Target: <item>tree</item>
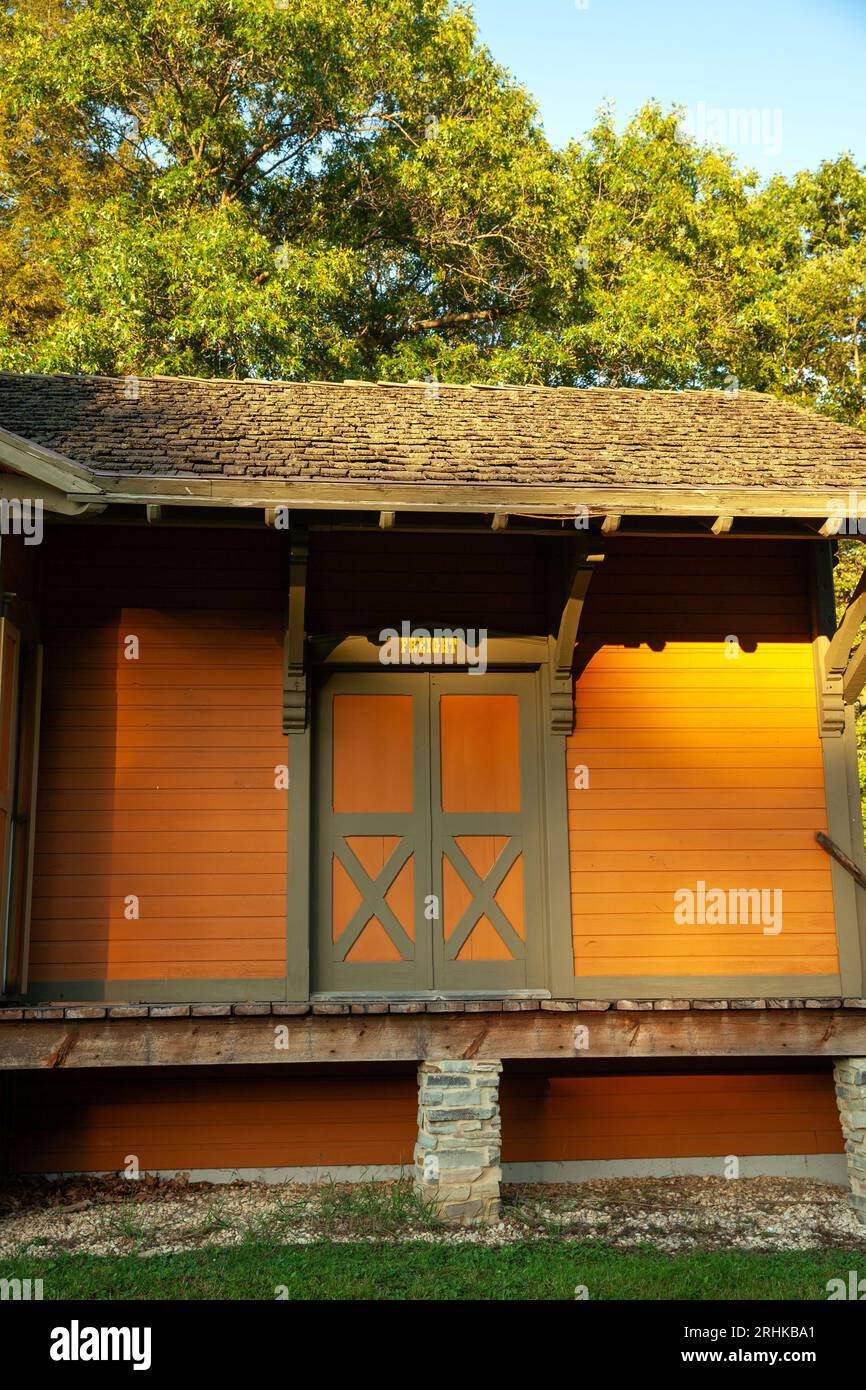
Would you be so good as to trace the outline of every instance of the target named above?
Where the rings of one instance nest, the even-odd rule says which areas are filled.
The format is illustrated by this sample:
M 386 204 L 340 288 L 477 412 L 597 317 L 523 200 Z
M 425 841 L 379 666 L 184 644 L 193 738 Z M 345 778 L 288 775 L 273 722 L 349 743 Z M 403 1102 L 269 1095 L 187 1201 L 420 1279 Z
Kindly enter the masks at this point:
M 337 378 L 348 376 L 673 387 L 740 385 L 780 393 L 854 423 L 866 421 L 866 385 L 861 364 L 866 313 L 866 176 L 847 155 L 764 187 L 728 154 L 685 138 L 677 113 L 648 105 L 620 132 L 606 110 L 584 140 L 558 152 L 549 147 L 530 99 L 479 43 L 468 12 L 442 0 L 189 0 L 28 0 L 4 8 L 0 22 L 0 366 L 19 369 Z
M 79 370 L 330 376 L 370 370 L 392 356 L 413 372 L 435 357 L 436 333 L 489 339 L 502 318 L 542 311 L 556 272 L 555 203 L 564 195 L 531 103 L 478 46 L 468 16 L 441 0 L 349 0 L 338 7 L 325 0 L 92 0 L 86 4 L 22 4 L 8 10 L 0 28 L 3 130 L 0 191 L 10 303 L 1 350 L 4 364 Z M 27 300 L 36 265 L 43 292 L 41 315 Z

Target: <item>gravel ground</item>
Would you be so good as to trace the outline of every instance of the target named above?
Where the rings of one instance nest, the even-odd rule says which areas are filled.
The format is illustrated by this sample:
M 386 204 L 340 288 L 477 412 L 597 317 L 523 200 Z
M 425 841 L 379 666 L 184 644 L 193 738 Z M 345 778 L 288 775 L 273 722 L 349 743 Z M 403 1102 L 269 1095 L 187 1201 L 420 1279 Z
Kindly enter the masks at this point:
M 844 1188 L 813 1181 L 772 1178 L 729 1180 L 718 1178 L 617 1179 L 589 1181 L 578 1185 L 504 1186 L 504 1219 L 494 1227 L 454 1231 L 437 1225 L 417 1202 L 408 1183 L 310 1186 L 242 1183 L 228 1185 L 145 1179 L 134 1183 L 116 1178 L 84 1178 L 52 1183 L 39 1179 L 16 1181 L 0 1191 L 0 1255 L 48 1256 L 58 1253 L 155 1255 L 213 1246 L 236 1246 L 247 1240 L 302 1244 L 323 1238 L 342 1240 L 415 1239 L 495 1245 L 542 1235 L 557 1235 L 576 1240 L 593 1239 L 624 1248 L 647 1244 L 670 1254 L 695 1248 L 777 1251 L 837 1248 L 866 1251 L 866 1231 L 848 1207 Z

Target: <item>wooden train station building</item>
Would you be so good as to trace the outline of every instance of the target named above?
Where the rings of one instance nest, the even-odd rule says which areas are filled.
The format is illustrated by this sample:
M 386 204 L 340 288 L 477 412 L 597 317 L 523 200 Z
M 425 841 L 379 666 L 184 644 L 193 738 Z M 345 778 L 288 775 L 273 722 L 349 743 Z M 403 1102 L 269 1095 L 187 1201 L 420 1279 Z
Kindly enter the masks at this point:
M 213 1176 L 390 1176 L 405 1168 L 453 1220 L 496 1215 L 500 1181 L 646 1172 L 718 1173 L 733 1154 L 743 1173 L 790 1173 L 850 1181 L 853 1206 L 866 1216 L 866 878 L 853 710 L 866 676 L 866 585 L 837 624 L 832 581 L 837 538 L 866 518 L 866 440 L 862 433 L 759 393 L 72 377 L 0 374 L 3 635 L 0 639 L 0 1158 L 10 1172 L 120 1172 L 132 1153 L 143 1170 Z

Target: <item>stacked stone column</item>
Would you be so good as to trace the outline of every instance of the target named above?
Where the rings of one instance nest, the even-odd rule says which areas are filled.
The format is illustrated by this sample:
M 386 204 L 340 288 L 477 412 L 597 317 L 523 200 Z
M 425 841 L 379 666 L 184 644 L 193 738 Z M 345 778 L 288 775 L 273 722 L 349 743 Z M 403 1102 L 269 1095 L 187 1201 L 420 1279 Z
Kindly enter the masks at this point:
M 836 1062 L 834 1072 L 837 1100 L 845 1143 L 851 1192 L 849 1201 L 861 1222 L 866 1224 L 866 1057 L 843 1058 Z
M 458 1224 L 496 1221 L 500 1218 L 501 1140 L 499 1093 L 500 1062 L 446 1060 L 422 1062 L 419 1067 L 418 1139 L 415 1150 L 415 1187 L 445 1221 Z

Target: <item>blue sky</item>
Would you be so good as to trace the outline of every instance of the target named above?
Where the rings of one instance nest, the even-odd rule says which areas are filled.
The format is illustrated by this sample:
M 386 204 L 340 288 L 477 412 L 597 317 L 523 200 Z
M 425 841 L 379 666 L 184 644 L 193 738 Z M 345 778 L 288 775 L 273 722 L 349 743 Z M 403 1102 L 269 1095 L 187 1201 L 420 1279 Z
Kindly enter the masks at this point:
M 866 164 L 866 0 L 691 0 L 480 0 L 472 0 L 477 28 L 493 55 L 523 83 L 537 101 L 548 138 L 558 146 L 583 135 L 593 122 L 595 111 L 606 98 L 613 100 L 621 124 L 648 98 L 684 106 L 693 132 L 733 150 L 740 164 L 755 168 L 764 177 L 810 167 L 847 149 Z

